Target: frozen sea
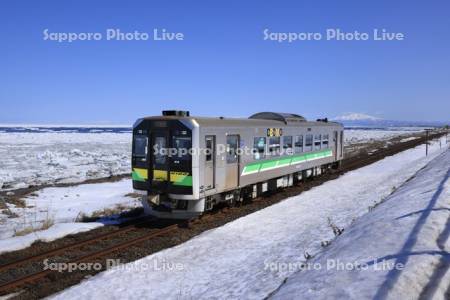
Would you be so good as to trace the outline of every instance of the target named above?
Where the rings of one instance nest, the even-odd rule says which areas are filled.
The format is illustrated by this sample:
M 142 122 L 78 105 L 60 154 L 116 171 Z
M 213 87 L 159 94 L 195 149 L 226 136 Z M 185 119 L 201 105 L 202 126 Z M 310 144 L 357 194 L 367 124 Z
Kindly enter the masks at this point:
M 126 174 L 130 172 L 131 149 L 131 128 L 121 127 L 0 127 L 0 190 L 8 190 L 28 187 L 32 185 L 38 185 L 58 183 L 73 183 L 82 182 L 88 179 L 104 178 L 113 175 Z

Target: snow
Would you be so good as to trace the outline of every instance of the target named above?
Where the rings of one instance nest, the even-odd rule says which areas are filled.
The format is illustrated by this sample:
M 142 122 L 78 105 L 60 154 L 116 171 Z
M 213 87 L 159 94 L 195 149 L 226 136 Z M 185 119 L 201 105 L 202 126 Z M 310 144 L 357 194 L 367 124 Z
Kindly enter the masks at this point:
M 25 204 L 25 208 L 15 206 L 8 203 L 9 214 L 17 215 L 14 217 L 8 217 L 4 212 L 0 214 L 0 238 L 3 239 L 14 236 L 15 232 L 23 230 L 31 227 L 37 229 L 41 228 L 45 222 L 50 221 L 56 224 L 63 223 L 71 223 L 81 220 L 83 216 L 89 216 L 95 213 L 101 212 L 107 209 L 116 209 L 120 206 L 121 210 L 135 208 L 141 205 L 137 198 L 134 198 L 127 194 L 132 193 L 132 184 L 130 179 L 127 179 L 114 182 L 91 184 L 85 184 L 67 187 L 56 187 L 46 188 L 36 192 L 24 198 Z
M 2 296 L 0 296 L 0 300 L 5 300 L 14 299 L 12 298 L 16 297 L 22 293 L 22 291 L 18 291 L 20 292 L 17 292 L 9 294 Z
M 404 138 L 399 141 L 402 143 L 414 140 L 418 138 L 419 137 L 407 137 L 409 138 Z
M 433 143 L 430 147 L 430 155 L 426 157 L 423 145 L 384 159 L 371 165 L 349 172 L 337 179 L 323 184 L 306 192 L 202 234 L 178 246 L 154 254 L 129 264 L 124 268 L 119 267 L 108 270 L 54 296 L 57 299 L 101 298 L 124 299 L 140 298 L 151 299 L 197 298 L 258 299 L 264 298 L 279 287 L 286 278 L 296 272 L 292 269 L 278 268 L 274 271 L 272 266 L 280 263 L 305 261 L 304 253 L 315 255 L 323 250 L 321 243 L 334 239 L 334 235 L 328 224 L 329 219 L 340 228 L 346 228 L 354 221 L 368 213 L 369 208 L 382 201 L 430 161 L 444 151 L 440 149 L 438 143 Z M 163 267 L 169 264 L 183 267 L 173 269 Z
M 369 120 L 374 121 L 383 119 L 366 114 L 362 113 L 349 113 L 341 116 L 336 117 L 332 120 L 341 121 L 350 121 Z
M 420 297 L 424 299 L 446 299 L 446 292 L 450 285 L 450 278 L 448 257 L 450 249 L 450 244 L 448 240 L 450 215 L 448 206 L 450 197 L 450 150 L 443 155 L 437 158 L 411 180 L 401 187 L 383 203 L 365 217 L 358 220 L 324 252 L 310 262 L 311 265 L 321 265 L 322 269 L 301 271 L 289 278 L 274 295 L 272 299 L 292 299 L 299 296 L 303 299 L 411 299 Z M 359 265 L 361 269 L 339 268 L 335 267 L 337 262 Z
M 131 148 L 131 133 L 110 133 L 106 132 L 98 133 L 62 132 L 7 132 L 0 134 L 0 189 L 10 189 L 25 188 L 31 185 L 38 185 L 58 183 L 72 183 L 81 182 L 90 179 L 108 177 L 112 175 L 126 174 L 130 172 Z
M 102 223 L 91 222 L 93 223 L 60 223 L 56 224 L 45 230 L 37 231 L 28 234 L 23 236 L 18 236 L 0 240 L 0 254 L 21 249 L 26 248 L 30 246 L 37 241 L 50 242 L 63 237 L 67 235 L 79 233 L 87 231 L 103 226 Z
M 423 131 L 423 128 L 418 128 L 404 129 L 400 128 L 395 130 L 370 130 L 350 129 L 346 129 L 344 133 L 344 145 L 346 146 L 376 141 L 385 141 L 392 138 L 405 135 L 409 135 L 415 133 Z M 412 138 L 411 136 L 406 138 Z

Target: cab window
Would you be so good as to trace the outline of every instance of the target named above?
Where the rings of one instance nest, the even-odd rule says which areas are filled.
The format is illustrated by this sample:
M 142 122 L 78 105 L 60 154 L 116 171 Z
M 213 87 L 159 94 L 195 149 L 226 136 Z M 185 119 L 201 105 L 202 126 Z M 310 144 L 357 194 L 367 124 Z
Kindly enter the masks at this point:
M 154 144 L 155 150 L 154 148 L 155 153 L 154 156 L 154 160 L 155 164 L 161 165 L 166 163 L 166 155 L 167 151 L 166 146 L 166 138 L 161 136 L 159 137 L 155 137 Z
M 148 148 L 148 139 L 146 136 L 142 135 L 135 135 L 134 138 L 134 149 L 133 156 L 140 159 L 140 160 L 145 161 L 147 156 Z
M 213 159 L 213 139 L 208 137 L 206 139 L 206 161 L 212 161 Z
M 192 146 L 191 137 L 187 136 L 173 136 L 173 141 L 172 139 L 173 147 L 176 151 L 176 155 L 173 157 L 178 160 L 189 160 L 190 158 L 190 154 Z
M 238 143 L 239 141 L 238 136 L 234 135 L 229 135 L 231 136 L 227 136 L 227 149 L 226 147 L 227 153 L 227 162 L 228 164 L 237 163 L 238 161 Z

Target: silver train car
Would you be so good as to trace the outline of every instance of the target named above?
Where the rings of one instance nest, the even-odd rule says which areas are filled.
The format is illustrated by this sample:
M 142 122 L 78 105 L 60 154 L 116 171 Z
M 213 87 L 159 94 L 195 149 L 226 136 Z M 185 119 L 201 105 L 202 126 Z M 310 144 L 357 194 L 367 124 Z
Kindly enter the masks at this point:
M 227 118 L 191 117 L 187 111 L 164 111 L 162 115 L 143 118 L 136 121 L 133 127 L 132 166 L 132 179 L 134 191 L 142 195 L 142 203 L 147 213 L 163 218 L 189 219 L 197 216 L 211 209 L 220 202 L 236 203 L 246 198 L 254 198 L 264 193 L 292 185 L 304 178 L 318 174 L 328 168 L 338 167 L 343 157 L 343 125 L 325 119 L 312 122 L 298 115 L 292 114 L 265 112 L 255 114 L 248 118 Z

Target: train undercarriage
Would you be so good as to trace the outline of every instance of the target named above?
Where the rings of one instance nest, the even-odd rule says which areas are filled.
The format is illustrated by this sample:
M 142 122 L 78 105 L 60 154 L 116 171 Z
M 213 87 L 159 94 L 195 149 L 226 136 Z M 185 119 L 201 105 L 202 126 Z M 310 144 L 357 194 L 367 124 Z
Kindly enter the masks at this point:
M 330 170 L 339 168 L 340 162 L 315 167 L 262 182 L 257 183 L 218 194 L 206 196 L 197 200 L 171 199 L 171 195 L 167 194 L 153 193 L 155 194 L 142 195 L 141 200 L 145 213 L 159 218 L 170 219 L 192 219 L 198 217 L 204 213 L 212 210 L 220 204 L 223 205 L 234 206 L 242 204 L 245 201 L 250 201 L 259 197 L 273 193 L 282 189 L 296 185 L 306 180 L 311 179 L 324 173 Z

